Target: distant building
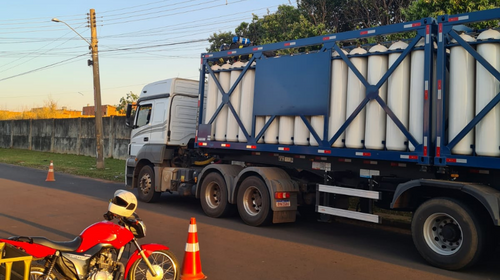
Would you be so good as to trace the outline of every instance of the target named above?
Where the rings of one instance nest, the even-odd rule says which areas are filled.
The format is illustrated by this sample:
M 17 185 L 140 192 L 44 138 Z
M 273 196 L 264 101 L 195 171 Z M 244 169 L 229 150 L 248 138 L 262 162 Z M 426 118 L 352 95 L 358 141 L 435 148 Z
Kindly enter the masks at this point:
M 59 113 L 63 114 L 64 116 L 75 117 L 81 117 L 82 115 L 82 111 L 71 110 L 67 110 L 67 108 L 66 107 L 62 107 L 62 109 L 56 111 Z
M 115 106 L 107 105 L 103 105 L 101 106 L 102 110 L 102 116 L 107 116 L 120 115 L 122 115 L 118 113 Z M 87 106 L 82 108 L 82 113 L 85 116 L 94 116 L 95 114 L 95 106 Z
M 67 107 L 63 107 L 60 109 L 56 109 L 53 113 L 55 114 L 52 114 L 51 118 L 66 118 L 81 117 L 82 115 L 82 111 L 70 110 L 67 109 Z M 44 107 L 40 107 L 36 108 L 33 108 L 29 111 L 36 114 L 37 113 L 43 113 L 43 112 L 48 110 L 48 108 Z

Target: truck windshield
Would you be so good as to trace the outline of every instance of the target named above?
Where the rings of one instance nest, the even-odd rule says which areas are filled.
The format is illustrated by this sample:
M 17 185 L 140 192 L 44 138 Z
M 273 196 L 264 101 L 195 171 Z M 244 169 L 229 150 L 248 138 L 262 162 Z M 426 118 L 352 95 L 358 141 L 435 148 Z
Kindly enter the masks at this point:
M 151 115 L 152 105 L 150 104 L 146 104 L 148 105 L 142 105 L 139 107 L 137 120 L 136 122 L 136 126 L 139 127 L 149 124 Z

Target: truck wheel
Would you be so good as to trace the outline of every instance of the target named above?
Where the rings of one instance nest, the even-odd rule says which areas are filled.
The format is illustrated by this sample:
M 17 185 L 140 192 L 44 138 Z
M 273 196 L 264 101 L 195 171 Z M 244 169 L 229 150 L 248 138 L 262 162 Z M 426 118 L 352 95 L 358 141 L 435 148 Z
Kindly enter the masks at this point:
M 149 165 L 145 165 L 139 172 L 138 183 L 138 196 L 139 200 L 143 201 L 148 203 L 157 201 L 162 194 L 159 192 L 155 192 L 155 180 L 153 168 Z
M 434 266 L 450 270 L 458 270 L 472 265 L 480 258 L 484 251 L 487 243 L 484 225 L 475 215 L 472 209 L 471 209 L 461 202 L 450 198 L 436 198 L 427 201 L 420 206 L 414 214 L 411 227 L 412 235 L 415 246 L 424 259 Z
M 237 202 L 238 211 L 241 218 L 246 224 L 253 226 L 261 226 L 270 224 L 273 213 L 270 203 L 270 197 L 268 189 L 265 183 L 259 178 L 255 176 L 250 176 L 243 181 L 239 188 Z
M 207 175 L 203 181 L 201 188 L 201 192 L 200 197 L 201 201 L 201 205 L 204 211 L 207 216 L 217 218 L 225 216 L 229 213 L 231 204 L 229 206 L 228 199 L 228 192 L 225 180 L 220 174 L 216 172 L 212 172 Z

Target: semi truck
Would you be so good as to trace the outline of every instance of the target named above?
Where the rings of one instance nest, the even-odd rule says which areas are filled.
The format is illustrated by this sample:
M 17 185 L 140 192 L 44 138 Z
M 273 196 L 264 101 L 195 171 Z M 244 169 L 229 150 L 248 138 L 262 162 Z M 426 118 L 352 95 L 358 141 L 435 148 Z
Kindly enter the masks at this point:
M 493 22 L 500 17 L 500 8 L 484 11 L 422 19 L 415 21 L 276 43 L 201 54 L 199 81 L 176 78 L 156 82 L 145 86 L 134 110 L 130 105 L 127 110 L 127 125 L 132 128 L 126 171 L 126 186 L 137 189 L 138 199 L 153 203 L 164 191 L 199 198 L 203 211 L 210 217 L 221 218 L 236 210 L 243 221 L 250 226 L 294 222 L 298 214 L 318 213 L 374 223 L 382 223 L 378 209 L 412 212 L 411 231 L 416 250 L 433 266 L 456 271 L 471 266 L 496 248 L 500 222 L 500 72 L 500 32 L 494 29 L 474 30 L 463 26 L 479 22 Z M 388 41 L 395 34 L 404 40 Z

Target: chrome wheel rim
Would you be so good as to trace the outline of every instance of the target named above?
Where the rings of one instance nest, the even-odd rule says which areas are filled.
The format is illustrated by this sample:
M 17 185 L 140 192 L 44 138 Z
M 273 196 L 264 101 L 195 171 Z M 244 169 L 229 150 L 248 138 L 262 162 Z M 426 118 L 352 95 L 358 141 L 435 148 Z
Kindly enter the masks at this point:
M 463 232 L 457 221 L 450 215 L 443 213 L 435 213 L 427 218 L 423 227 L 424 238 L 428 246 L 435 252 L 439 254 L 448 256 L 454 254 L 459 251 L 463 243 Z
M 30 280 L 36 280 L 45 279 L 44 275 L 42 271 L 31 271 L 30 274 Z M 54 278 L 49 275 L 50 276 L 46 279 L 49 280 L 54 280 Z
M 243 195 L 243 206 L 247 214 L 251 216 L 257 216 L 260 212 L 262 208 L 262 194 L 256 187 L 252 186 L 246 189 Z
M 160 279 L 165 280 L 172 279 L 176 279 L 177 268 L 176 265 L 170 256 L 162 252 L 153 252 L 148 258 L 152 266 L 157 274 L 161 274 L 162 276 L 161 278 L 157 277 L 152 277 L 155 279 Z M 134 272 L 134 280 L 151 280 L 152 276 L 146 264 L 141 259 L 137 266 Z
M 151 176 L 147 173 L 140 178 L 140 187 L 141 191 L 145 194 L 149 193 L 149 192 L 151 189 L 152 184 L 152 180 Z
M 205 200 L 208 206 L 212 209 L 216 209 L 220 205 L 221 199 L 221 190 L 219 184 L 215 183 L 216 182 L 211 182 L 207 187 L 204 196 L 205 196 Z

